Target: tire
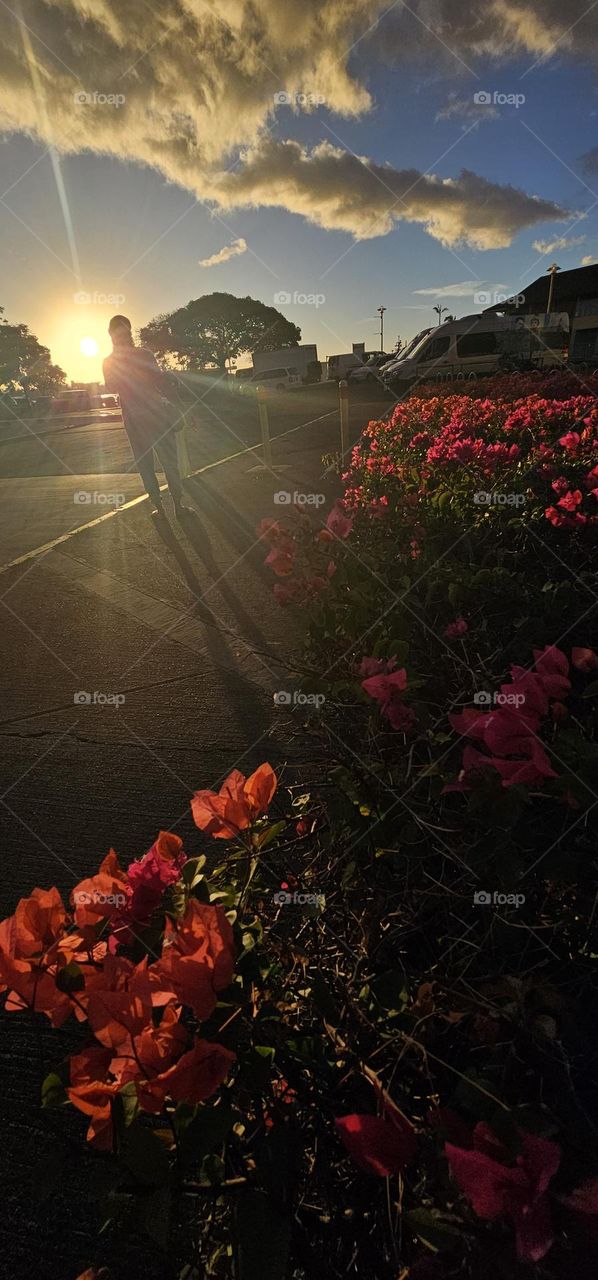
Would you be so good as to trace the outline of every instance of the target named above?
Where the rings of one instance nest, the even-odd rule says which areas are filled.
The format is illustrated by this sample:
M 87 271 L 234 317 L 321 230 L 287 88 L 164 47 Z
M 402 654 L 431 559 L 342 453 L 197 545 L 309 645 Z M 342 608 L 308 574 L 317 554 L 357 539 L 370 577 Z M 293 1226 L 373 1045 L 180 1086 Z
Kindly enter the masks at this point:
M 474 372 L 470 372 L 467 376 L 467 380 L 470 381 L 475 381 L 477 378 L 477 374 Z
M 465 375 L 463 371 L 458 371 L 456 375 L 455 376 L 455 381 L 464 381 L 465 379 Z

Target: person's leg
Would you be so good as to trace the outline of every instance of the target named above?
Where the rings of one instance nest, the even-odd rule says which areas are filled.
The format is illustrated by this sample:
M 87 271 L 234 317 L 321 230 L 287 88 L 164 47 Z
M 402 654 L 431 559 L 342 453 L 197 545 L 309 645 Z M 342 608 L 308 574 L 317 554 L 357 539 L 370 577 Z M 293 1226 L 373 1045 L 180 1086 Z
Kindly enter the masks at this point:
M 157 442 L 155 448 L 164 472 L 173 501 L 176 513 L 191 509 L 185 507 L 183 500 L 183 488 L 178 459 L 176 434 L 175 430 L 170 430 Z
M 154 508 L 161 509 L 161 494 L 155 468 L 155 462 L 153 448 L 149 446 L 131 430 L 127 430 L 134 461 L 133 465 L 138 470 L 144 486 Z

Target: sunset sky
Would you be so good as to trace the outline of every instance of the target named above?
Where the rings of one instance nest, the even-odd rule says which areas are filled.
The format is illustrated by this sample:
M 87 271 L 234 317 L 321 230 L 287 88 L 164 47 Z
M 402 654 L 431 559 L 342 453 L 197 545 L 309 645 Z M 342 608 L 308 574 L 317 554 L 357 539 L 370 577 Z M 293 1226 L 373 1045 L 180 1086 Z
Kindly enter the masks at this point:
M 56 0 L 25 0 L 17 7 L 0 9 L 0 229 L 3 263 L 0 301 L 8 320 L 26 322 L 72 378 L 99 378 L 109 315 L 123 310 L 137 326 L 206 292 L 228 291 L 277 305 L 326 356 L 360 340 L 377 347 L 377 306 L 386 305 L 386 348 L 435 320 L 431 307 L 439 302 L 458 315 L 479 309 L 474 293 L 516 292 L 556 260 L 565 269 L 598 258 L 598 8 L 576 0 L 415 0 L 406 4 L 364 0 L 166 0 L 157 9 L 144 0 Z M 80 354 L 83 338 L 96 338 L 98 356 Z

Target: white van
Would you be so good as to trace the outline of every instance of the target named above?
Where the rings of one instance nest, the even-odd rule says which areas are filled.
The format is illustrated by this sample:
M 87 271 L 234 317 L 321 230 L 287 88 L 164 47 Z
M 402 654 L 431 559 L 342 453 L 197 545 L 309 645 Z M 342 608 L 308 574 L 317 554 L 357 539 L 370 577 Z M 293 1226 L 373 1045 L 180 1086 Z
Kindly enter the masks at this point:
M 395 391 L 402 392 L 420 380 L 461 381 L 495 373 L 504 368 L 522 366 L 544 369 L 561 365 L 567 358 L 569 320 L 567 315 L 505 317 L 500 315 L 476 313 L 441 325 L 431 330 L 382 372 L 384 379 Z
M 251 377 L 243 378 L 239 386 L 240 394 L 248 394 L 255 391 L 258 387 L 266 387 L 279 392 L 283 392 L 292 387 L 302 386 L 302 376 L 295 367 L 280 367 L 254 372 Z

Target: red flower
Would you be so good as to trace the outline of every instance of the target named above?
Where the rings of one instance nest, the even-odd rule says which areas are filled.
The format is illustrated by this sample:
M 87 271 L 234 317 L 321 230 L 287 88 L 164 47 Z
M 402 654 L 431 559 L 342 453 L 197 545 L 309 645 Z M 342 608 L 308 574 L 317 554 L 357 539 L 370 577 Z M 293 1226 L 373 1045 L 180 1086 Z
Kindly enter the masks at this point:
M 412 729 L 416 719 L 414 711 L 403 703 L 400 694 L 407 686 L 407 673 L 403 667 L 401 670 L 371 676 L 363 681 L 361 685 L 365 692 L 379 703 L 381 713 L 389 722 L 393 728 L 399 731 L 407 732 Z
M 459 638 L 468 632 L 468 624 L 460 615 L 458 618 L 447 626 L 444 632 L 445 637 L 450 638 Z
M 560 498 L 557 505 L 567 511 L 572 512 L 580 505 L 584 497 L 579 489 L 574 491 L 569 491 Z
M 547 646 L 541 651 L 534 648 L 535 668 L 540 678 L 543 687 L 548 697 L 560 699 L 566 697 L 571 687 L 568 677 L 569 663 L 565 654 L 555 646 Z
M 329 515 L 326 524 L 326 528 L 335 536 L 339 538 L 344 539 L 348 537 L 352 530 L 354 517 L 346 515 L 343 503 L 337 500 Z
M 260 815 L 266 812 L 277 787 L 276 775 L 269 764 L 264 763 L 248 778 L 235 769 L 229 776 L 218 793 L 208 790 L 201 790 L 194 794 L 191 804 L 194 821 L 199 828 L 216 838 L 231 838 L 252 825 Z
M 353 1160 L 364 1172 L 380 1177 L 388 1177 L 399 1173 L 416 1154 L 418 1142 L 413 1128 L 395 1110 L 388 1110 L 382 1117 L 368 1114 L 352 1114 L 336 1118 L 335 1126 L 346 1149 Z
M 553 1240 L 547 1189 L 560 1164 L 561 1149 L 549 1140 L 522 1132 L 520 1151 L 513 1166 L 506 1163 L 507 1153 L 486 1124 L 479 1123 L 473 1133 L 474 1150 L 465 1150 L 447 1142 L 445 1150 L 452 1173 L 460 1189 L 480 1219 L 495 1220 L 505 1217 L 510 1219 L 515 1229 L 518 1257 L 537 1263 L 549 1251 Z

